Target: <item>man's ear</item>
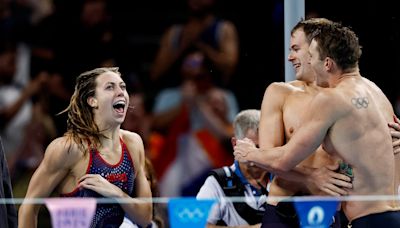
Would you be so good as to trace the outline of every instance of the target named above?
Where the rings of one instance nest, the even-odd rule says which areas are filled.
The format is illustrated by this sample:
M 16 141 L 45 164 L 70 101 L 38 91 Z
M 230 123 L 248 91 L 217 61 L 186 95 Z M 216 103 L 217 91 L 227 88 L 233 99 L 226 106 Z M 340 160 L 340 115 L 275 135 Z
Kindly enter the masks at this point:
M 236 145 L 236 141 L 237 141 L 236 137 L 232 137 L 231 140 L 232 147 L 234 147 Z
M 89 97 L 87 100 L 87 102 L 89 105 L 90 106 L 93 108 L 98 108 L 97 101 L 97 99 L 93 97 Z
M 334 61 L 330 58 L 328 56 L 325 60 L 324 64 L 326 69 L 328 70 L 326 71 L 331 71 L 334 65 Z

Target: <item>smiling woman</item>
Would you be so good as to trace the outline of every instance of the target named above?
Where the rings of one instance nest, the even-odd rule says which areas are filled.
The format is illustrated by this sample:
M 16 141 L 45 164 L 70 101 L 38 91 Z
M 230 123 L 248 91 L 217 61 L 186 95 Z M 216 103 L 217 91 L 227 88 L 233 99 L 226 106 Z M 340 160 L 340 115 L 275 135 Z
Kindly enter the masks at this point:
M 151 192 L 144 171 L 145 162 L 143 141 L 138 134 L 120 129 L 120 125 L 124 121 L 128 106 L 129 98 L 125 84 L 117 68 L 98 68 L 83 73 L 76 79 L 75 91 L 71 98 L 69 106 L 63 111 L 68 113 L 68 130 L 63 136 L 52 141 L 46 150 L 44 159 L 34 174 L 30 182 L 26 196 L 30 198 L 42 198 L 49 197 L 53 192 L 64 197 L 98 197 L 131 199 L 129 203 L 119 204 L 106 204 L 98 205 L 90 227 L 102 227 L 106 225 L 118 227 L 122 222 L 125 214 L 142 226 L 146 226 L 151 222 L 152 212 L 152 205 L 150 201 L 143 202 L 132 197 L 134 192 L 136 197 L 151 198 Z M 37 216 L 39 209 L 39 205 L 27 204 L 22 204 L 19 211 L 19 226 L 24 227 L 35 227 L 37 223 Z

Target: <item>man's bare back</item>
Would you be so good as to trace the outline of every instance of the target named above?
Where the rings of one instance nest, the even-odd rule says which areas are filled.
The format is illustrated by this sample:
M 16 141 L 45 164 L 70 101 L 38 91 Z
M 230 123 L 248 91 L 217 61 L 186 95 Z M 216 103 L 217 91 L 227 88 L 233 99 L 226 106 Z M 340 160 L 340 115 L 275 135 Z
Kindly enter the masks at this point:
M 352 166 L 354 174 L 353 189 L 348 191 L 350 195 L 394 195 L 394 156 L 390 133 L 386 123 L 391 122 L 394 114 L 390 103 L 379 88 L 367 79 L 363 78 L 359 75 L 351 76 L 342 79 L 333 89 L 325 89 L 320 96 L 329 96 L 330 104 L 331 108 L 327 106 L 327 112 L 335 112 L 332 110 L 341 110 L 340 117 L 330 128 L 324 142 L 324 148 L 331 153 L 335 153 Z M 395 202 L 375 201 L 355 202 L 353 201 L 343 202 L 343 209 L 350 220 L 368 214 L 394 209 Z M 341 106 L 340 108 L 334 106 Z

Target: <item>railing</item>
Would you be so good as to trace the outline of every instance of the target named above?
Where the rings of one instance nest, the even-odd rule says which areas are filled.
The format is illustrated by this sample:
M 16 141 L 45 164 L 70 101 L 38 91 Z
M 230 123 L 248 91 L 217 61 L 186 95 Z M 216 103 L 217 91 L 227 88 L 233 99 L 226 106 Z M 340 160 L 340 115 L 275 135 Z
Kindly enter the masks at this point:
M 39 214 L 38 223 L 40 228 L 53 227 L 83 227 L 89 227 L 97 204 L 115 204 L 117 201 L 119 204 L 132 203 L 131 199 L 91 198 L 37 198 L 33 199 L 13 198 L 0 198 L 0 204 L 14 204 L 18 211 L 20 204 L 39 204 L 44 205 Z M 160 218 L 162 222 L 162 227 L 169 228 L 187 227 L 191 228 L 205 227 L 209 211 L 214 203 L 219 199 L 207 199 L 199 200 L 189 197 L 180 197 L 178 198 L 141 198 L 139 201 L 145 203 L 152 202 L 155 210 L 155 219 Z M 282 202 L 293 202 L 298 216 L 303 227 L 327 227 L 332 217 L 338 209 L 339 202 L 347 201 L 377 201 L 400 200 L 399 195 L 362 195 L 358 196 L 325 197 L 311 196 L 281 197 L 268 197 L 270 200 Z M 223 200 L 229 200 L 235 203 L 245 202 L 245 197 L 227 197 Z

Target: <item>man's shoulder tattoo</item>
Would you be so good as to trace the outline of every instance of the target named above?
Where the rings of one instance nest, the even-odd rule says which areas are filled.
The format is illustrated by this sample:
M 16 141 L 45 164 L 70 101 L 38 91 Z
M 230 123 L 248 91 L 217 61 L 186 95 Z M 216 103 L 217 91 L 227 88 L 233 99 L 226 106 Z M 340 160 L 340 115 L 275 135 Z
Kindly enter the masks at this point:
M 358 109 L 365 108 L 367 108 L 369 104 L 369 101 L 367 97 L 359 97 L 355 98 L 352 98 L 351 101 L 354 106 Z

